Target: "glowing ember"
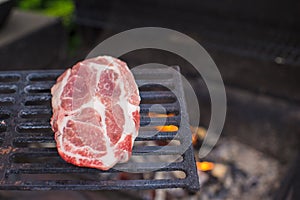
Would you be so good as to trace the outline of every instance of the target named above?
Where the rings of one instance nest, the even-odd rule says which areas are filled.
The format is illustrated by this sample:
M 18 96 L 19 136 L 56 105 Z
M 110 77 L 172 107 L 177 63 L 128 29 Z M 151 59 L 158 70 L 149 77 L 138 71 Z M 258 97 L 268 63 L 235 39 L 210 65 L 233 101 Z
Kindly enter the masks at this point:
M 151 112 L 149 112 L 148 116 L 153 118 L 154 117 L 160 118 L 171 117 L 175 116 L 175 114 L 173 113 L 166 114 Z
M 206 134 L 206 129 L 202 127 L 198 127 L 190 126 L 190 127 L 192 134 L 196 134 L 200 140 L 203 140 L 205 138 Z
M 173 132 L 178 131 L 178 127 L 174 125 L 166 125 L 164 126 L 157 126 L 155 127 L 157 131 L 166 132 Z M 155 118 L 161 118 L 172 117 L 176 115 L 173 113 L 165 114 L 161 113 L 149 112 L 148 115 L 149 117 L 153 118 L 157 117 Z
M 196 145 L 198 140 L 198 136 L 196 134 L 192 134 L 192 143 L 194 147 Z
M 215 163 L 209 162 L 196 162 L 197 169 L 201 171 L 209 171 L 213 169 L 215 165 L 213 164 Z
M 167 125 L 163 126 L 158 126 L 154 127 L 157 128 L 155 129 L 161 132 L 173 132 L 178 131 L 178 127 L 174 125 Z

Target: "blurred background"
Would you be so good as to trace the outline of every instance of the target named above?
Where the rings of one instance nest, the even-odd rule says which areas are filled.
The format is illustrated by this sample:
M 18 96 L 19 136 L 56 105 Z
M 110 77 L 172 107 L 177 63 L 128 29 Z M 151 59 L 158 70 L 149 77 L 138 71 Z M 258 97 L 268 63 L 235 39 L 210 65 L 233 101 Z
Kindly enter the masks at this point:
M 83 59 L 99 43 L 109 37 L 122 31 L 137 27 L 152 26 L 170 28 L 188 35 L 200 43 L 209 53 L 221 72 L 226 88 L 228 104 L 227 117 L 221 140 L 210 155 L 205 160 L 197 158 L 197 151 L 205 135 L 210 118 L 210 99 L 206 86 L 201 77 L 186 60 L 166 51 L 147 49 L 130 52 L 122 57 L 130 67 L 151 62 L 180 66 L 181 71 L 193 86 L 199 101 L 201 113 L 201 121 L 197 124 L 193 124 L 193 141 L 201 190 L 195 194 L 189 194 L 182 189 L 172 190 L 140 191 L 135 193 L 124 191 L 119 193 L 103 192 L 81 193 L 26 193 L 20 198 L 19 193 L 1 192 L 0 197 L 8 199 L 28 199 L 39 199 L 41 194 L 47 199 L 59 198 L 86 199 L 132 198 L 143 199 L 300 199 L 299 187 L 300 96 L 300 2 L 295 0 L 282 1 L 278 0 L 225 0 L 221 1 L 213 0 L 171 0 L 132 0 L 128 1 L 114 0 L 107 1 L 97 0 L 0 0 L 0 71 L 51 69 L 66 69 Z M 193 108 L 188 108 L 189 115 L 193 117 Z

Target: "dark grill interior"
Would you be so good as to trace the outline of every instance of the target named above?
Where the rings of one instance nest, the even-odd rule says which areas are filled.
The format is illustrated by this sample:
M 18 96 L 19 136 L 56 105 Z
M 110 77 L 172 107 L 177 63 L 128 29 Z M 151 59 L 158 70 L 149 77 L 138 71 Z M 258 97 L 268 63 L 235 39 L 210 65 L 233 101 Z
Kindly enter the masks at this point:
M 274 61 L 280 63 L 297 66 L 300 62 L 299 37 L 299 5 L 294 1 L 287 1 L 284 3 L 277 1 L 224 1 L 171 1 L 156 1 L 150 0 L 136 1 L 132 1 L 125 4 L 119 0 L 114 0 L 110 2 L 100 1 L 88 0 L 86 1 L 76 1 L 77 9 L 75 19 L 77 23 L 85 26 L 96 27 L 104 29 L 126 30 L 130 28 L 154 26 L 170 28 L 184 32 L 196 37 L 200 35 L 201 44 L 205 47 L 232 53 L 238 55 L 266 61 Z M 249 11 L 247 5 L 252 8 Z M 269 11 L 269 15 L 265 14 Z
M 199 183 L 192 149 L 190 145 L 191 141 L 191 135 L 188 123 L 188 118 L 184 101 L 181 80 L 177 73 L 166 73 L 158 68 L 154 71 L 145 71 L 134 74 L 140 88 L 140 95 L 142 99 L 141 108 L 141 129 L 133 149 L 133 157 L 138 160 L 118 165 L 114 168 L 107 171 L 77 167 L 67 163 L 60 158 L 57 152 L 49 120 L 51 116 L 51 97 L 50 90 L 56 79 L 62 72 L 61 70 L 39 71 L 2 72 L 0 79 L 1 84 L 0 93 L 0 189 L 10 190 L 14 189 L 23 190 L 49 190 L 53 189 L 66 190 L 139 189 L 172 188 L 177 187 L 186 188 L 191 191 L 199 190 Z M 154 173 L 170 173 L 180 171 L 185 174 L 185 178 L 175 179 L 119 180 L 117 174 L 126 173 L 144 173 L 152 170 L 158 171 Z M 175 115 L 165 118 L 159 117 L 149 118 L 149 109 L 153 112 L 162 112 L 155 107 L 151 108 L 155 103 L 163 106 L 167 112 Z M 178 132 L 156 132 L 155 125 L 182 125 Z M 180 141 L 172 145 L 160 146 L 155 142 L 160 141 L 168 142 L 173 139 Z M 175 162 L 168 162 L 168 156 L 179 155 Z M 150 84 L 148 78 L 156 77 L 155 84 Z M 143 143 L 143 141 L 151 141 L 155 143 Z M 190 146 L 185 152 L 184 146 Z M 151 157 L 151 161 L 144 160 Z M 147 126 L 151 121 L 151 127 Z

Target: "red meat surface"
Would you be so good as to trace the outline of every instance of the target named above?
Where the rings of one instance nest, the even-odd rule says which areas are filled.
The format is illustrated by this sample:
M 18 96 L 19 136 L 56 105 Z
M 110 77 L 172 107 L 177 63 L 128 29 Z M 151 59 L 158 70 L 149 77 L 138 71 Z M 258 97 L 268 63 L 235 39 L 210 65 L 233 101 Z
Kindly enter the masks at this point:
M 138 134 L 140 118 L 139 113 L 139 107 L 140 99 L 137 85 L 132 74 L 125 63 L 115 58 L 107 56 L 95 57 L 78 63 L 70 69 L 68 69 L 57 79 L 57 83 L 51 88 L 53 115 L 51 119 L 52 128 L 55 133 L 55 138 L 59 155 L 66 161 L 78 166 L 95 168 L 106 170 L 113 167 L 116 163 L 128 161 L 131 155 L 133 143 Z

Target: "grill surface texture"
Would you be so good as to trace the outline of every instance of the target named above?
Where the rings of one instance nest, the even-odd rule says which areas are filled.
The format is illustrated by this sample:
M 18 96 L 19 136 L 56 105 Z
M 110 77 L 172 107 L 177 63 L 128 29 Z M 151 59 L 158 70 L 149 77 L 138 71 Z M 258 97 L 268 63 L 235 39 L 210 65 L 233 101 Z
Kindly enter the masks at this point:
M 112 190 L 135 189 L 180 188 L 185 188 L 190 191 L 196 191 L 200 188 L 198 178 L 191 141 L 191 135 L 183 92 L 182 84 L 179 73 L 179 67 L 172 67 L 173 70 L 158 69 L 153 70 L 147 69 L 137 72 L 133 72 L 140 91 L 141 100 L 141 127 L 133 149 L 132 159 L 126 163 L 118 164 L 113 168 L 107 171 L 103 171 L 95 169 L 78 167 L 67 163 L 60 158 L 55 147 L 54 135 L 49 122 L 52 114 L 50 89 L 55 83 L 58 76 L 64 72 L 62 70 L 20 71 L 0 72 L 0 190 Z M 144 179 L 140 178 L 134 179 L 134 175 L 151 172 L 158 173 L 170 173 L 180 171 L 185 174 L 185 178 L 153 178 Z M 171 132 L 159 132 L 155 126 L 172 125 L 179 126 L 179 130 Z M 162 107 L 164 112 L 173 114 L 166 117 L 150 117 L 149 112 L 162 113 Z M 159 142 L 167 143 L 172 140 L 176 141 L 174 145 L 160 146 Z M 131 179 L 120 179 L 125 172 Z M 181 158 L 176 160 L 170 161 L 171 156 Z M 153 106 L 157 104 L 161 106 Z

